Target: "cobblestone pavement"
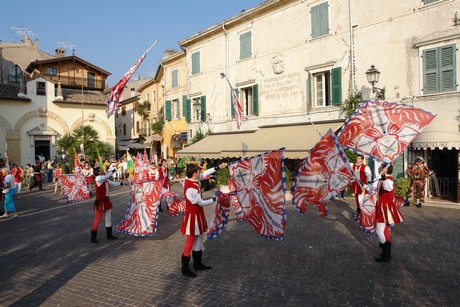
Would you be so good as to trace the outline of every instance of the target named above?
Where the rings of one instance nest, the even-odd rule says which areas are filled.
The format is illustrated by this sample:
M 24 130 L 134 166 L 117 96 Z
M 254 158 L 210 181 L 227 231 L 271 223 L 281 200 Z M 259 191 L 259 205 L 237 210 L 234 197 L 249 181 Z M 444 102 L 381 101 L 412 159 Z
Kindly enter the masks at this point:
M 43 191 L 25 192 L 16 203 L 20 218 L 0 220 L 0 306 L 179 306 L 219 306 L 223 305 L 256 306 L 319 306 L 324 305 L 365 306 L 459 306 L 460 292 L 460 210 L 432 206 L 402 208 L 406 221 L 392 229 L 393 259 L 391 264 L 377 264 L 373 259 L 379 252 L 377 238 L 363 232 L 350 217 L 353 212 L 353 199 L 333 200 L 329 206 L 332 219 L 319 217 L 316 209 L 312 208 L 302 217 L 291 204 L 287 204 L 287 222 L 284 239 L 280 241 L 271 241 L 260 236 L 246 223 L 239 223 L 232 218 L 221 235 L 204 243 L 203 263 L 214 266 L 212 270 L 198 273 L 195 279 L 185 277 L 180 274 L 180 258 L 185 238 L 179 230 L 182 217 L 172 217 L 166 212 L 160 212 L 157 236 L 144 238 L 118 234 L 120 241 L 106 241 L 102 220 L 99 230 L 100 245 L 90 244 L 90 227 L 93 217 L 92 200 L 69 204 L 60 196 L 52 196 L 52 187 L 47 185 Z M 111 198 L 115 206 L 112 217 L 115 226 L 121 220 L 127 208 L 128 186 L 113 190 Z M 177 183 L 173 189 L 181 190 Z

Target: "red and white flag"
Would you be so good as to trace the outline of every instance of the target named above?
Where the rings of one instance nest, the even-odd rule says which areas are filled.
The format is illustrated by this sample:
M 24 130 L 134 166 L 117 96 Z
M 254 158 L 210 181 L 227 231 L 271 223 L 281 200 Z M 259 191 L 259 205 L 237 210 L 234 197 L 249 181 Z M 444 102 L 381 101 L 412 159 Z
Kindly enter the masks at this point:
M 226 78 L 227 81 L 231 90 L 232 100 L 233 105 L 235 113 L 235 117 L 237 125 L 237 127 L 239 130 L 243 122 L 243 111 L 237 95 L 235 91 L 227 77 L 222 72 L 221 76 Z
M 157 39 L 138 60 L 118 82 L 112 89 L 107 103 L 107 107 L 106 114 L 108 118 L 114 113 L 118 110 L 118 106 L 119 100 L 123 92 L 125 86 L 129 81 L 132 76 L 138 68 L 150 50 L 158 41 Z

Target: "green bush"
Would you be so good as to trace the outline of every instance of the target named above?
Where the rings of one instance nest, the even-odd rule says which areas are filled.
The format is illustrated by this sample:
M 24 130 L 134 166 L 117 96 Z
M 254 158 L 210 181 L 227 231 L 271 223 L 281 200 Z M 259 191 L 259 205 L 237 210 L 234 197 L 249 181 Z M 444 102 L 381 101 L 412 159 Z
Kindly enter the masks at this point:
M 402 177 L 404 178 L 399 178 L 396 182 L 395 195 L 402 196 L 400 197 L 406 198 L 408 194 L 409 186 L 410 188 L 410 179 L 406 178 Z
M 217 170 L 216 175 L 216 177 L 217 185 L 221 186 L 224 185 L 228 185 L 228 179 L 230 179 L 230 174 L 229 169 L 230 168 L 226 167 L 225 168 Z

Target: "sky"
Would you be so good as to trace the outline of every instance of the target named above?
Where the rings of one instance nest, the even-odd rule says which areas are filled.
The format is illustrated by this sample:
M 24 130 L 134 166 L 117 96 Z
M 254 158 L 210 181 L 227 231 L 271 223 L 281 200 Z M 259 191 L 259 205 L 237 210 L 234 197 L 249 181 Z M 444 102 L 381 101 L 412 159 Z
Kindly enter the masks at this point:
M 57 47 L 70 47 L 67 51 L 67 55 L 72 55 L 72 47 L 75 47 L 75 55 L 110 73 L 107 84 L 112 87 L 129 69 L 157 38 L 159 42 L 153 47 L 133 77 L 150 77 L 154 75 L 165 50 L 180 50 L 178 42 L 255 6 L 259 5 L 264 0 L 133 0 L 129 1 L 109 0 L 82 0 L 78 1 L 52 0 L 44 0 L 38 5 L 36 0 L 9 1 L 3 2 L 0 23 L 0 41 L 5 42 L 20 42 L 22 29 L 27 29 L 32 40 L 38 39 L 38 49 L 53 55 Z

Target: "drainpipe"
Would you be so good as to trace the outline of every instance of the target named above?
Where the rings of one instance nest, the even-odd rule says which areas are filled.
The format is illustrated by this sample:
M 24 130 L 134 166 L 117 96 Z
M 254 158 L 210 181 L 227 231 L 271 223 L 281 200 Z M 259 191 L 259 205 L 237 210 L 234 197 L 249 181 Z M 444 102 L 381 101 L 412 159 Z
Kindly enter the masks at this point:
M 350 42 L 350 62 L 351 60 L 350 70 L 351 93 L 352 97 L 354 95 L 355 87 L 355 70 L 354 63 L 353 36 L 352 12 L 352 0 L 348 0 L 349 16 L 349 22 Z
M 225 28 L 225 24 L 223 22 L 222 27 L 223 32 L 224 30 L 225 42 L 225 73 L 227 77 L 228 79 L 229 77 L 229 64 L 228 45 L 228 32 Z M 225 96 L 226 98 L 227 118 L 230 118 L 231 121 L 231 106 L 229 102 L 230 95 L 230 91 L 226 90 L 227 94 Z

